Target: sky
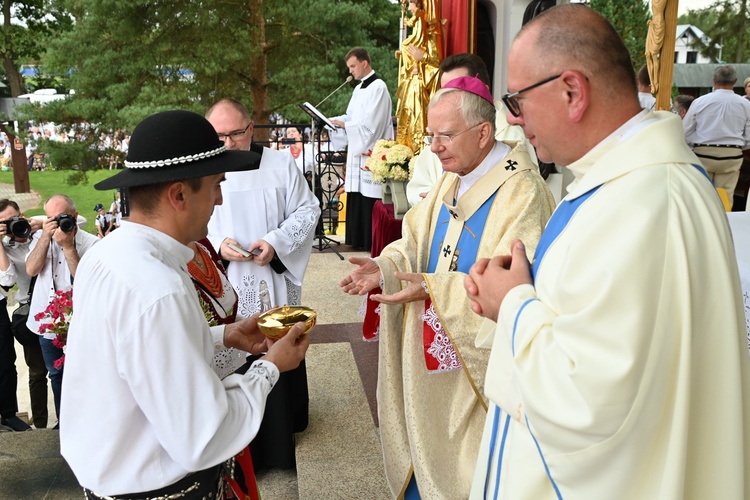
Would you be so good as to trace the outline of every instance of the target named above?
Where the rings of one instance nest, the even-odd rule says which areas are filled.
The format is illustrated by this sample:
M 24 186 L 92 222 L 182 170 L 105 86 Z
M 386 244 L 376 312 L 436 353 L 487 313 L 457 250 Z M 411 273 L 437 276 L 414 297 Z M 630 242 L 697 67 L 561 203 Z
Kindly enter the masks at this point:
M 678 15 L 686 14 L 688 10 L 695 10 L 707 7 L 714 3 L 716 0 L 679 0 L 678 9 Z

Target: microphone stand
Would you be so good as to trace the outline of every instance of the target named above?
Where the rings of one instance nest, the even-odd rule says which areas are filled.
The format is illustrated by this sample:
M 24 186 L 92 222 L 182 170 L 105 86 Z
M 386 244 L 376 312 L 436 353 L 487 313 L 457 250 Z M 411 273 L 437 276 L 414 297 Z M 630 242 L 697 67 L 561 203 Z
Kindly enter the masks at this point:
M 318 222 L 316 225 L 314 240 L 318 240 L 317 244 L 313 244 L 313 247 L 321 252 L 327 248 L 332 250 L 342 261 L 345 258 L 331 244 L 339 245 L 341 243 L 326 236 L 324 229 L 324 214 L 327 209 L 329 212 L 328 219 L 329 225 L 329 229 L 332 229 L 332 221 L 333 217 L 331 214 L 331 193 L 336 193 L 342 184 L 340 176 L 333 168 L 331 160 L 333 154 L 330 150 L 324 154 L 321 150 L 321 133 L 324 125 L 314 118 L 311 121 L 311 137 L 315 137 L 317 132 L 317 152 L 315 164 L 312 170 L 312 186 L 314 195 L 318 199 L 321 212 Z M 328 198 L 324 204 L 324 191 L 322 185 L 322 180 L 323 175 L 328 175 L 329 183 L 329 188 L 326 192 Z M 331 176 L 335 176 L 337 179 L 336 187 L 332 191 L 330 190 Z M 341 204 L 337 202 L 336 210 L 341 211 Z
M 350 75 L 345 81 L 344 83 L 343 83 L 327 96 L 322 100 L 315 106 L 317 108 L 324 102 L 333 95 L 337 92 L 345 85 L 353 80 L 353 76 Z

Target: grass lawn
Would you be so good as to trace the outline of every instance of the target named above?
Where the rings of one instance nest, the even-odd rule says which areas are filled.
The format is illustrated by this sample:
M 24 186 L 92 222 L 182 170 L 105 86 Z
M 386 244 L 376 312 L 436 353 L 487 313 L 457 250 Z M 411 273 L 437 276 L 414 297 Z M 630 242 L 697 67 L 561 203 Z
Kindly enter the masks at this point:
M 45 214 L 42 207 L 43 201 L 55 194 L 65 194 L 71 197 L 76 203 L 79 213 L 88 219 L 90 223 L 86 224 L 85 230 L 92 233 L 97 232 L 93 221 L 96 215 L 93 209 L 96 204 L 101 203 L 108 209 L 115 196 L 116 191 L 97 191 L 93 186 L 100 181 L 110 177 L 119 171 L 113 170 L 95 170 L 87 172 L 87 182 L 74 185 L 67 184 L 68 177 L 79 171 L 64 171 L 47 170 L 43 171 L 29 171 L 29 182 L 31 190 L 39 194 L 42 200 L 39 206 L 24 212 L 26 216 L 41 215 Z M 13 172 L 0 172 L 0 183 L 14 185 Z

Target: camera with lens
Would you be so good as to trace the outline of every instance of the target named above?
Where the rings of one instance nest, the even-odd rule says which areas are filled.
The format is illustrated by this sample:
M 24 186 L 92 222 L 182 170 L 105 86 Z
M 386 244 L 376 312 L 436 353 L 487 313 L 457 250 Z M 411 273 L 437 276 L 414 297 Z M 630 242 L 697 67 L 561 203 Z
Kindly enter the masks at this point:
M 73 231 L 76 227 L 77 223 L 76 218 L 71 215 L 66 213 L 62 213 L 54 219 L 58 224 L 58 226 L 63 232 L 68 233 Z
M 7 233 L 12 235 L 16 238 L 27 238 L 31 234 L 32 230 L 30 223 L 25 219 L 19 216 L 15 216 L 10 219 L 2 222 L 7 225 Z

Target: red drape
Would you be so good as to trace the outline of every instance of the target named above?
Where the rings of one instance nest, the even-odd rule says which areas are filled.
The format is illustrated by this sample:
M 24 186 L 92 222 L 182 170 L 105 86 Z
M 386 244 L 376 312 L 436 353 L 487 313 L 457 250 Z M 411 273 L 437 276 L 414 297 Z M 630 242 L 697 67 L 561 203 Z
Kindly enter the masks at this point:
M 371 257 L 378 257 L 385 246 L 396 240 L 401 238 L 402 232 L 402 220 L 394 218 L 394 207 L 392 204 L 384 205 L 381 200 L 377 200 L 373 206 L 372 221 L 372 236 Z
M 469 51 L 469 0 L 442 0 L 442 17 L 446 20 L 444 32 L 445 34 L 444 40 L 446 49 L 444 54 L 446 57 L 454 54 L 465 53 Z

